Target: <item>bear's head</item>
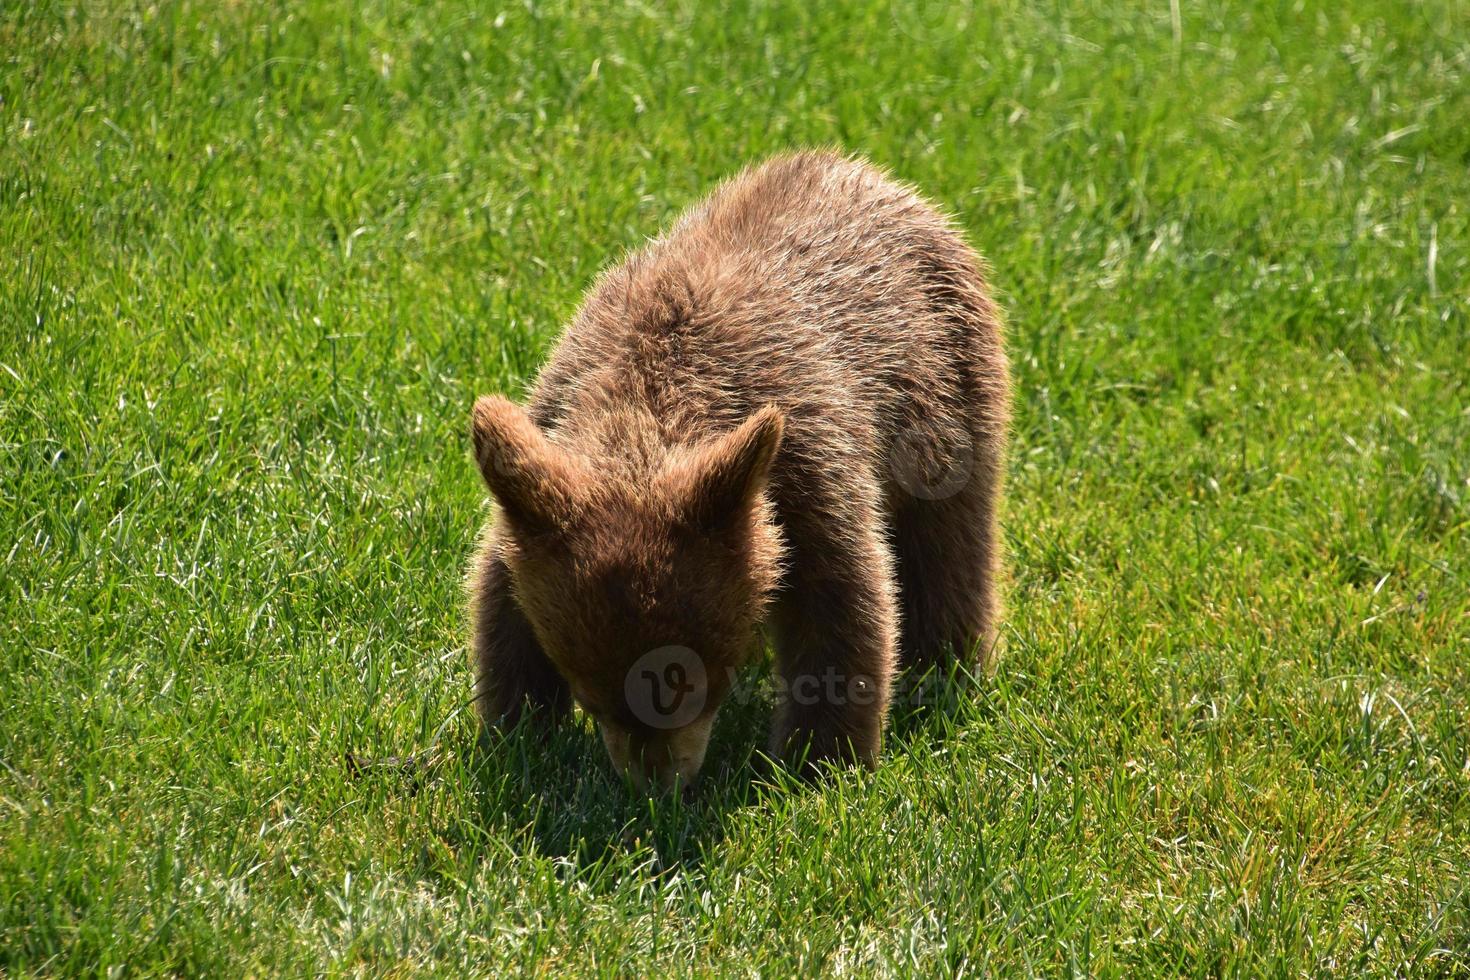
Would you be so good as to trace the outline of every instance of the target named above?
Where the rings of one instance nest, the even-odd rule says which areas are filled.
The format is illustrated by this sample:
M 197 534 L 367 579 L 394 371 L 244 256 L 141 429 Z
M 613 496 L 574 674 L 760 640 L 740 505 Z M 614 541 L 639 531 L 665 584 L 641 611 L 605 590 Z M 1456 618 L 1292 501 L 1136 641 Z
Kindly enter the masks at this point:
M 500 397 L 484 397 L 473 407 L 476 460 L 497 504 L 499 546 L 511 575 L 513 593 L 549 659 L 567 682 L 576 701 L 596 721 L 614 765 L 641 786 L 689 785 L 702 764 L 716 712 L 732 687 L 737 670 L 759 650 L 759 624 L 779 578 L 781 540 L 765 485 L 784 432 L 780 410 L 766 406 L 726 434 L 693 444 L 668 446 L 663 438 L 636 434 L 626 443 L 642 462 L 608 459 L 606 443 L 590 449 L 573 438 L 549 437 L 516 405 Z

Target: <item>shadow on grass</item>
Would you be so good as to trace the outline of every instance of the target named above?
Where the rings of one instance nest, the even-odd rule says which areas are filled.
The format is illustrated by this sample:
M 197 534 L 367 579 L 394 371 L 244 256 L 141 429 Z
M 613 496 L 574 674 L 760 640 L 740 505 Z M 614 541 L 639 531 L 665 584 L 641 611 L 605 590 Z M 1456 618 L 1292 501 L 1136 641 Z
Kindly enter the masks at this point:
M 700 778 L 691 794 L 646 795 L 627 784 L 614 771 L 592 723 L 579 715 L 549 734 L 524 727 L 448 749 L 447 763 L 434 773 L 435 779 L 465 779 L 472 804 L 460 822 L 439 832 L 457 849 L 491 837 L 512 841 L 519 850 L 564 860 L 594 880 L 599 869 L 645 864 L 654 874 L 699 868 L 710 849 L 720 843 L 734 813 L 759 805 L 770 796 L 822 791 L 827 776 L 803 779 L 763 754 L 773 708 L 766 700 L 754 699 L 722 708 Z M 928 748 L 946 739 L 984 681 L 959 667 L 903 680 L 896 689 L 884 751 L 889 758 Z
M 932 741 L 948 737 L 958 719 L 977 710 L 990 683 L 987 676 L 956 661 L 921 673 L 902 673 L 895 684 L 885 738 L 885 751 L 891 753 L 912 751 Z
M 727 705 L 720 713 L 707 760 L 690 794 L 647 795 L 630 786 L 614 771 L 592 723 L 578 716 L 548 735 L 521 727 L 504 734 L 478 740 L 468 769 L 481 827 L 509 830 L 541 854 L 566 859 L 582 869 L 632 857 L 649 860 L 655 871 L 699 866 L 707 849 L 721 840 L 727 813 L 757 803 L 764 793 L 790 781 L 760 754 L 770 716 L 770 705 L 753 703 Z

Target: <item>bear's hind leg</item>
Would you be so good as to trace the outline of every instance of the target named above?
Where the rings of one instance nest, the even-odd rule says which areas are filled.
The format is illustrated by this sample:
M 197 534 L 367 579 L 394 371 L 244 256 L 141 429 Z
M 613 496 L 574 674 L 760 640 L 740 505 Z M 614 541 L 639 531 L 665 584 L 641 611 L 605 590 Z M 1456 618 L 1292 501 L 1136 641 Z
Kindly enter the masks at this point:
M 906 673 L 919 675 L 931 669 L 945 669 L 954 657 L 967 667 L 985 669 L 991 664 L 995 652 L 1000 605 L 1001 544 L 997 520 L 999 477 L 993 457 L 981 452 L 970 471 L 952 485 L 938 484 L 916 495 L 898 486 L 894 492 L 899 497 L 894 520 L 894 546 L 901 598 L 902 622 L 901 659 Z

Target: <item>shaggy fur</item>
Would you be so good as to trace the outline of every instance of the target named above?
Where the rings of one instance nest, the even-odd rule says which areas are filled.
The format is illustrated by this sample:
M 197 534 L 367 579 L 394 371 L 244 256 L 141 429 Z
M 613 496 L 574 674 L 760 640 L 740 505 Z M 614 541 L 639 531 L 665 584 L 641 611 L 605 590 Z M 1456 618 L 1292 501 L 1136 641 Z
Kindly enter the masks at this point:
M 908 189 L 864 162 L 821 151 L 777 157 L 725 183 L 666 233 L 599 278 L 542 371 L 525 412 L 503 398 L 481 398 L 474 410 L 475 454 L 501 513 L 484 536 L 470 579 L 479 711 L 486 725 L 515 722 L 526 712 L 555 721 L 576 701 L 599 722 L 614 762 L 640 782 L 693 778 L 714 716 L 736 668 L 760 650 L 759 626 L 770 630 L 784 691 L 771 734 L 774 753 L 875 764 L 896 667 L 926 669 L 955 655 L 987 661 L 995 643 L 1001 552 L 996 520 L 1008 418 L 1009 382 L 999 314 L 988 295 L 978 259 L 950 222 Z M 629 669 L 648 651 L 672 645 L 688 647 L 704 666 L 699 717 L 672 733 L 649 726 L 624 696 Z

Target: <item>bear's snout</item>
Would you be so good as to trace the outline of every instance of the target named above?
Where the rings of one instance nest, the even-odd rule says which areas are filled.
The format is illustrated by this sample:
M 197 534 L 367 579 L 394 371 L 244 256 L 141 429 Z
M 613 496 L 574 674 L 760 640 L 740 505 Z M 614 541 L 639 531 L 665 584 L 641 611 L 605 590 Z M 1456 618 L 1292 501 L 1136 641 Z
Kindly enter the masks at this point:
M 714 720 L 714 712 L 709 712 L 688 725 L 676 729 L 647 733 L 633 733 L 612 724 L 600 721 L 598 726 L 614 767 L 629 778 L 641 793 L 651 789 L 661 793 L 678 786 L 686 790 L 692 786 L 704 760 Z

